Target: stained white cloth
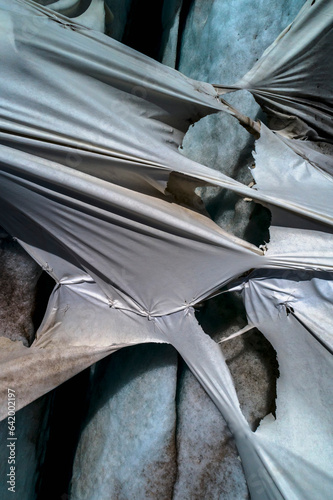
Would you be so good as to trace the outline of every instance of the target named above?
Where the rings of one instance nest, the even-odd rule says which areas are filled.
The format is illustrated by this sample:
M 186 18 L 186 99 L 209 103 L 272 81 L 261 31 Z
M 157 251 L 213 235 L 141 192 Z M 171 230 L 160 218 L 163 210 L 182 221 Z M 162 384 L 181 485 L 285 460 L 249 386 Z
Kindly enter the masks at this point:
M 332 430 L 333 396 L 332 371 L 333 367 L 333 322 L 333 273 L 282 271 L 273 271 L 267 272 L 260 271 L 253 273 L 242 287 L 242 291 L 249 323 L 257 327 L 271 343 L 276 351 L 279 365 L 279 376 L 277 383 L 276 418 L 269 416 L 263 420 L 255 434 L 258 443 L 269 455 L 283 498 L 330 498 L 332 489 L 332 471 L 333 449 Z
M 328 273 L 333 273 L 332 236 L 325 228 L 332 226 L 330 163 L 320 153 L 314 153 L 277 136 L 264 127 L 257 145 L 255 177 L 258 184 L 252 189 L 182 156 L 177 149 L 189 125 L 207 114 L 219 111 L 230 112 L 218 99 L 216 90 L 210 85 L 192 80 L 104 36 L 29 0 L 0 1 L 0 59 L 3 76 L 0 81 L 0 223 L 56 281 L 43 323 L 31 348 L 1 337 L 1 417 L 5 418 L 7 387 L 17 390 L 17 408 L 24 406 L 96 361 L 122 347 L 145 342 L 168 342 L 176 347 L 224 415 L 235 436 L 253 499 L 313 498 L 313 485 L 319 480 L 324 495 L 332 479 L 323 461 L 316 458 L 325 441 L 329 413 L 322 407 L 316 424 L 321 436 L 313 455 L 310 448 L 300 446 L 300 437 L 284 446 L 283 436 L 289 433 L 297 412 L 306 407 L 305 388 L 300 394 L 294 409 L 284 413 L 278 443 L 262 428 L 255 435 L 251 432 L 240 410 L 235 388 L 218 345 L 206 336 L 195 320 L 192 306 L 222 286 L 251 269 L 265 269 L 267 280 L 262 296 L 254 293 L 256 278 L 245 280 L 243 293 L 249 321 L 260 328 L 269 339 L 278 337 L 280 327 L 285 342 L 295 340 L 299 349 L 306 340 L 299 367 L 299 384 L 304 384 L 308 355 L 312 362 L 330 368 L 330 331 L 319 332 L 306 301 L 307 292 L 318 303 L 325 297 L 320 313 L 321 322 L 326 325 L 332 302 Z M 170 178 L 175 172 L 183 182 L 201 181 L 222 186 L 312 220 L 315 230 L 273 227 L 267 252 L 225 232 L 206 216 L 177 203 L 177 193 L 168 190 Z M 294 268 L 298 273 L 321 272 L 322 279 L 295 293 L 286 286 L 284 279 L 275 280 L 276 272 Z M 322 377 L 319 366 L 312 371 L 317 388 Z M 317 133 L 329 137 L 325 120 Z M 280 340 L 274 340 L 279 355 L 285 356 Z M 276 304 L 272 287 L 276 288 L 283 305 Z M 308 430 L 316 416 L 312 413 L 305 425 Z M 331 386 L 324 380 L 326 398 Z M 287 390 L 286 399 L 291 406 L 292 398 Z M 286 293 L 292 297 L 283 303 Z M 316 405 L 325 404 L 316 397 Z M 280 173 L 286 178 L 279 183 Z
M 298 217 L 298 227 L 322 230 L 331 232 L 333 224 L 333 178 L 329 162 L 332 162 L 332 156 L 324 153 L 314 151 L 307 146 L 307 141 L 297 141 L 283 138 L 280 134 L 275 133 L 262 124 L 260 138 L 256 142 L 254 157 L 256 167 L 251 171 L 256 183 L 254 188 L 272 198 L 267 204 L 272 213 L 272 225 L 288 226 L 288 212 L 295 216 L 290 226 L 294 225 L 295 218 Z
M 309 140 L 321 140 L 333 143 L 333 133 L 332 111 L 333 103 L 333 89 L 332 85 L 333 63 L 331 52 L 333 32 L 333 5 L 331 0 L 307 0 L 296 18 L 266 50 L 262 56 L 248 73 L 239 81 L 228 88 L 221 86 L 221 93 L 234 89 L 247 89 L 254 95 L 257 100 L 272 117 L 271 127 L 288 137 L 299 138 L 305 138 Z

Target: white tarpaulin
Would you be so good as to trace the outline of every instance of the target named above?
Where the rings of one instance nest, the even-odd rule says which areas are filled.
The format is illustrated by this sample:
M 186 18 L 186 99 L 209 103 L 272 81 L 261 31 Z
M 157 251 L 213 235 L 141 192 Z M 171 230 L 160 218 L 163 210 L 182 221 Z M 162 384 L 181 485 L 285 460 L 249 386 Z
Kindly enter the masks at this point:
M 238 82 L 229 88 L 221 86 L 221 93 L 240 88 L 249 90 L 263 107 L 274 119 L 271 123 L 271 127 L 290 137 L 333 142 L 333 126 L 332 117 L 333 101 L 332 86 L 333 60 L 331 56 L 332 40 L 332 28 L 333 6 L 331 0 L 307 0 L 296 18 L 264 53 L 251 70 Z
M 305 149 L 301 150 L 299 145 L 294 148 L 294 140 L 287 140 L 270 130 L 262 123 L 260 139 L 256 143 L 256 149 L 254 154 L 255 166 L 252 173 L 256 183 L 255 188 L 271 197 L 271 201 L 267 204 L 272 212 L 272 224 L 286 226 L 289 218 L 293 217 L 291 225 L 295 223 L 297 216 L 298 226 L 321 230 L 332 231 L 333 213 L 333 177 L 328 171 L 326 158 L 332 160 L 331 156 L 320 153 L 313 159 L 312 151 Z M 323 164 L 324 169 L 320 168 Z
M 333 295 L 333 273 L 327 273 L 284 271 L 274 271 L 253 273 L 242 287 L 242 291 L 249 323 L 257 327 L 271 343 L 277 352 L 280 376 L 277 381 L 277 402 L 276 419 L 268 415 L 261 423 L 255 434 L 256 440 L 269 452 L 271 463 L 280 479 L 279 484 L 284 498 L 331 498 L 332 488 L 333 435 L 332 423 L 333 405 L 332 371 L 333 367 L 332 311 Z
M 1 337 L 1 418 L 6 418 L 4 401 L 9 386 L 17 391 L 17 406 L 22 407 L 98 360 L 121 347 L 146 342 L 169 342 L 178 349 L 225 417 L 236 438 L 253 498 L 314 498 L 305 492 L 310 470 L 325 492 L 327 470 L 320 461 L 312 463 L 311 450 L 305 449 L 301 459 L 298 444 L 284 447 L 283 438 L 279 439 L 281 454 L 271 456 L 270 442 L 251 432 L 240 410 L 235 390 L 219 346 L 206 336 L 195 320 L 192 306 L 235 278 L 252 269 L 297 269 L 301 271 L 333 272 L 332 235 L 324 230 L 333 223 L 330 192 L 331 180 L 327 172 L 296 154 L 292 147 L 264 127 L 257 145 L 257 189 L 252 189 L 182 156 L 177 149 L 189 125 L 207 114 L 219 111 L 234 113 L 218 99 L 216 90 L 210 85 L 192 80 L 106 37 L 28 0 L 0 1 L 1 49 L 0 114 L 0 223 L 57 282 L 44 319 L 31 348 Z M 207 217 L 190 208 L 177 204 L 177 193 L 167 184 L 175 171 L 183 183 L 205 182 L 230 188 L 238 193 L 287 210 L 312 221 L 320 231 L 276 227 L 271 229 L 271 241 L 266 252 L 227 233 Z M 296 184 L 296 189 L 287 189 L 289 181 L 279 187 L 277 170 L 281 162 L 274 157 L 286 149 L 280 174 Z M 329 334 L 328 329 L 324 336 L 311 337 L 322 348 Z M 314 298 L 324 293 L 321 286 L 309 289 Z M 318 425 L 322 434 L 327 431 L 319 426 L 328 416 L 324 412 Z M 296 481 L 289 477 L 291 469 L 300 476 Z M 304 179 L 304 192 L 297 186 Z M 265 162 L 273 183 L 265 173 Z M 302 316 L 301 325 L 311 323 Z M 286 420 L 288 430 L 293 419 Z

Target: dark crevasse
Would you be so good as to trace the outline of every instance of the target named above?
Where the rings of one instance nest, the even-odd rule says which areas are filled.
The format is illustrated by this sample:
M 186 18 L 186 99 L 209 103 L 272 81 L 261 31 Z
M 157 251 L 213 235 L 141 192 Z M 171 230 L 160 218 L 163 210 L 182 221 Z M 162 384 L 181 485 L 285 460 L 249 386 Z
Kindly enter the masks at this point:
M 162 36 L 162 18 L 163 0 L 156 0 L 153 2 L 145 0 L 132 0 L 131 6 L 129 11 L 125 29 L 122 40 L 123 43 L 155 59 L 159 59 L 160 48 Z
M 40 463 L 38 474 L 38 480 L 36 486 L 36 500 L 66 500 L 69 490 L 72 475 L 73 463 L 76 449 L 81 429 L 82 419 L 86 413 L 89 406 L 88 394 L 90 370 L 86 369 L 51 392 L 50 397 L 50 414 L 48 422 L 48 437 L 45 444 L 46 448 L 43 459 Z

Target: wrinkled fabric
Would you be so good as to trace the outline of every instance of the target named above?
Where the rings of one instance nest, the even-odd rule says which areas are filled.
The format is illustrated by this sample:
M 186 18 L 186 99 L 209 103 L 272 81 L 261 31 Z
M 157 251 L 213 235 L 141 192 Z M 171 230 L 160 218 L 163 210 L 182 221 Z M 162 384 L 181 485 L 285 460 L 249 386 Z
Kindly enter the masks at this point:
M 277 381 L 276 419 L 270 415 L 263 420 L 255 434 L 260 445 L 268 452 L 280 480 L 280 490 L 285 498 L 325 498 L 330 498 L 332 489 L 332 470 L 331 466 L 333 458 L 332 423 L 333 402 L 332 393 L 333 344 L 332 333 L 333 273 L 302 272 L 286 271 L 254 272 L 241 287 L 249 323 L 257 327 L 272 344 L 277 353 L 280 375 Z
M 288 226 L 288 218 L 286 214 L 286 207 L 296 215 L 303 215 L 303 218 L 299 217 L 299 225 L 313 229 L 331 231 L 333 220 L 333 178 L 328 167 L 328 161 L 332 161 L 332 157 L 315 151 L 303 148 L 296 141 L 283 139 L 280 135 L 275 133 L 262 124 L 260 139 L 256 141 L 256 146 L 254 155 L 255 165 L 252 174 L 256 183 L 255 188 L 274 198 L 274 202 L 267 204 L 272 213 L 272 225 Z
M 159 333 L 155 331 L 153 322 L 144 317 L 125 311 L 119 311 L 111 307 L 105 296 L 94 282 L 81 280 L 80 282 L 58 284 L 51 295 L 44 319 L 37 333 L 36 339 L 30 348 L 24 347 L 21 342 L 16 342 L 0 337 L 0 353 L 1 375 L 0 393 L 1 409 L 0 415 L 2 420 L 7 417 L 6 401 L 8 387 L 16 391 L 16 409 L 18 410 L 59 385 L 99 360 L 123 347 L 149 342 L 166 342 Z
M 256 149 L 255 186 L 254 190 L 182 156 L 178 150 L 188 126 L 211 112 L 233 112 L 218 100 L 216 90 L 209 84 L 197 82 L 63 16 L 27 0 L 0 1 L 1 49 L 0 58 L 4 76 L 0 82 L 0 223 L 56 281 L 43 322 L 30 349 L 1 337 L 1 418 L 5 418 L 7 387 L 17 390 L 17 409 L 26 405 L 96 361 L 123 347 L 144 342 L 169 342 L 177 348 L 226 419 L 235 436 L 253 499 L 314 498 L 314 484 L 319 496 L 326 497 L 333 479 L 325 461 L 330 457 L 330 447 L 325 444 L 331 412 L 323 403 L 331 397 L 329 381 L 325 379 L 331 365 L 330 311 L 332 300 L 329 276 L 333 273 L 332 237 L 328 228 L 332 225 L 330 161 L 323 140 L 317 148 L 272 132 L 264 127 Z M 267 278 L 263 287 L 253 274 L 241 287 L 250 324 L 260 327 L 287 365 L 283 368 L 281 421 L 269 426 L 270 418 L 253 434 L 240 411 L 237 394 L 219 347 L 202 330 L 195 320 L 192 306 L 252 268 Z M 179 193 L 171 188 L 170 178 L 175 175 L 180 184 L 205 183 L 219 185 L 310 221 L 312 226 L 271 227 L 271 243 L 261 249 L 227 233 L 199 211 L 177 203 Z M 319 411 L 318 420 L 312 410 L 303 422 L 312 439 L 315 429 L 321 434 L 315 447 L 302 443 L 300 415 L 307 411 L 307 383 Z M 295 23 L 297 36 L 307 31 L 309 1 L 300 15 L 303 21 Z M 318 137 L 329 137 L 326 114 L 318 127 Z M 304 284 L 291 287 L 286 274 L 291 269 Z M 318 309 L 324 333 L 312 317 L 311 304 Z M 296 366 L 289 388 L 289 366 L 298 358 Z M 305 381 L 309 359 L 313 382 Z M 295 50 L 293 64 L 306 60 Z M 316 11 L 323 24 L 323 1 Z M 294 409 L 291 394 L 300 388 Z M 307 273 L 315 271 L 319 273 L 314 282 Z M 314 392 L 323 383 L 322 397 Z M 309 72 L 313 60 L 310 43 Z M 312 100 L 308 98 L 310 124 Z M 295 439 L 290 434 L 296 421 Z M 296 30 L 292 27 L 280 40 Z M 326 446 L 321 459 L 319 451 Z
M 296 18 L 264 53 L 251 70 L 239 81 L 229 88 L 217 85 L 222 93 L 235 89 L 245 89 L 250 91 L 255 97 L 261 106 L 272 116 L 271 127 L 287 137 L 326 141 L 332 144 L 333 138 L 332 112 L 333 102 L 333 90 L 332 85 L 333 63 L 331 52 L 333 37 L 333 6 L 331 0 L 307 0 Z
M 101 287 L 110 301 L 118 308 L 127 309 L 148 316 L 168 314 L 187 307 L 201 300 L 223 283 L 252 267 L 260 266 L 262 251 L 252 245 L 229 235 L 206 217 L 166 201 L 139 193 L 66 168 L 21 152 L 14 153 L 16 158 L 21 157 L 18 163 L 13 160 L 8 167 L 12 151 L 6 152 L 2 162 L 0 207 L 2 215 L 1 221 L 8 232 L 28 244 L 32 243 L 43 250 L 44 245 L 51 251 L 43 267 L 54 274 L 53 254 L 58 246 L 64 257 L 91 276 Z M 60 279 L 69 273 L 62 267 Z
M 9 4 L 3 0 L 1 4 L 2 49 L 0 57 L 1 67 L 6 68 L 6 78 L 1 79 L 0 104 L 0 144 L 41 157 L 119 185 L 154 196 L 166 191 L 171 171 L 197 179 L 198 185 L 202 182 L 228 188 L 240 195 L 270 204 L 275 204 L 275 197 L 252 189 L 218 172 L 188 159 L 179 153 L 178 148 L 189 125 L 206 115 L 218 111 L 233 112 L 218 100 L 216 91 L 211 85 L 194 81 L 167 67 L 117 42 L 29 0 L 15 0 Z M 293 204 L 285 204 L 288 211 L 298 210 Z
M 232 86 L 214 85 L 220 94 L 240 89 L 245 89 L 251 92 L 263 109 L 269 116 L 269 130 L 261 124 L 261 136 L 256 145 L 256 168 L 253 173 L 259 191 L 271 199 L 260 199 L 272 212 L 274 225 L 278 225 L 311 229 L 331 232 L 332 222 L 333 126 L 333 89 L 332 84 L 333 64 L 331 54 L 333 39 L 333 4 L 331 0 L 307 0 L 296 18 L 278 37 L 246 75 Z
M 90 28 L 104 33 L 107 20 L 112 16 L 104 0 L 89 0 L 89 2 L 78 0 L 56 0 L 56 1 L 48 4 L 47 8 L 57 12 L 72 19 L 76 22 Z

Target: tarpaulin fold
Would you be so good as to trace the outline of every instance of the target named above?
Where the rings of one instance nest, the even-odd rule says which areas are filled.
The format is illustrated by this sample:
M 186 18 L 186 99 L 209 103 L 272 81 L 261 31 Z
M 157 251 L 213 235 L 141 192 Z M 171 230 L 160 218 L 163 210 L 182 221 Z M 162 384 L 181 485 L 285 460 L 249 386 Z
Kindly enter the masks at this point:
M 267 204 L 272 213 L 272 225 L 288 226 L 287 211 L 291 212 L 299 218 L 299 225 L 309 225 L 311 229 L 325 230 L 331 232 L 333 223 L 333 177 L 329 171 L 327 157 L 332 161 L 332 156 L 316 153 L 311 150 L 294 146 L 294 140 L 287 140 L 270 130 L 262 123 L 260 139 L 256 141 L 254 157 L 256 167 L 251 171 L 256 183 L 255 188 L 276 200 Z M 279 215 L 282 208 L 282 215 Z
M 307 0 L 296 18 L 266 50 L 262 56 L 248 73 L 234 85 L 229 87 L 217 85 L 222 93 L 238 89 L 245 89 L 250 91 L 259 103 L 273 118 L 270 124 L 272 128 L 289 137 L 298 138 L 306 138 L 310 140 L 321 140 L 333 143 L 333 129 L 332 114 L 333 100 L 332 85 L 333 63 L 331 52 L 333 33 L 333 9 L 331 0 Z
M 242 196 L 272 204 L 282 202 L 264 191 L 253 190 L 215 170 L 206 167 L 184 157 L 178 150 L 188 126 L 207 114 L 222 111 L 233 114 L 231 110 L 218 100 L 216 91 L 211 85 L 193 80 L 103 35 L 78 24 L 29 0 L 16 0 L 9 3 L 3 0 L 0 4 L 3 29 L 0 63 L 5 72 L 0 84 L 0 140 L 3 145 L 41 157 L 119 185 L 154 196 L 165 192 L 171 172 L 178 172 L 207 183 L 230 189 Z M 298 207 L 284 202 L 287 210 L 298 211 Z
M 250 275 L 242 287 L 242 293 L 249 322 L 258 328 L 272 344 L 277 353 L 280 374 L 277 383 L 276 419 L 269 415 L 263 420 L 255 434 L 260 445 L 269 453 L 281 477 L 281 484 L 286 483 L 282 488 L 284 498 L 329 498 L 332 490 L 332 470 L 331 466 L 333 457 L 332 420 L 333 403 L 332 392 L 333 345 L 332 330 L 333 274 L 329 273 L 284 271 L 278 270 L 269 272 L 257 271 Z

